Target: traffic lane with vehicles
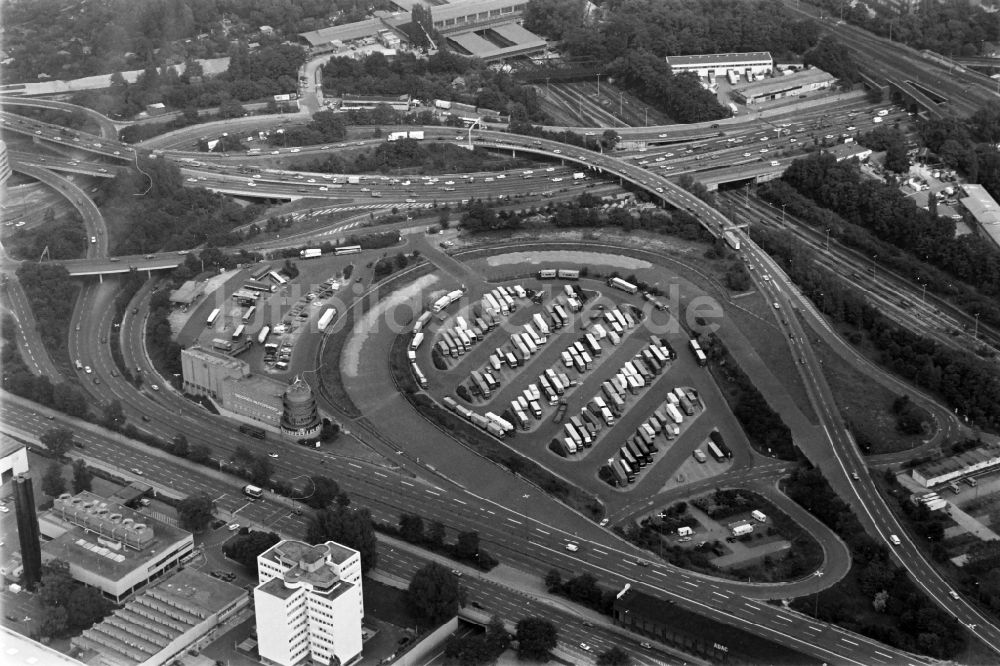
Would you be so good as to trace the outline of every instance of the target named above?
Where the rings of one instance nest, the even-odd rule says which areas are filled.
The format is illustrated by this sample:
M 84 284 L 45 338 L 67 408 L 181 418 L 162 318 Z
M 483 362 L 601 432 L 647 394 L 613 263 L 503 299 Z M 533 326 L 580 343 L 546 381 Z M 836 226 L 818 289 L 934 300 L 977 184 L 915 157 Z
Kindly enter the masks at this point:
M 819 465 L 834 490 L 851 505 L 868 532 L 877 539 L 887 543 L 920 587 L 932 597 L 940 606 L 953 615 L 988 645 L 1000 653 L 1000 630 L 984 616 L 963 600 L 952 600 L 949 586 L 912 542 L 867 475 L 862 475 L 864 463 L 852 439 L 841 425 L 833 397 L 805 335 L 804 326 L 796 315 L 789 319 L 791 330 L 798 335 L 804 358 L 807 377 L 820 405 L 820 416 L 823 420 L 832 448 L 801 440 L 800 445 L 814 463 Z M 832 333 L 810 302 L 795 289 L 771 259 L 749 244 L 746 251 L 756 253 L 762 261 L 771 267 L 772 282 L 778 281 L 780 286 L 774 286 L 774 296 L 790 307 L 793 300 L 810 326 L 819 333 Z M 896 545 L 888 542 L 889 535 L 898 535 L 903 543 Z M 845 344 L 838 338 L 832 335 L 834 344 Z M 850 477 L 850 473 L 858 473 L 859 481 Z
M 37 321 L 18 278 L 14 275 L 5 273 L 8 282 L 0 289 L 5 298 L 4 307 L 10 310 L 17 324 L 18 346 L 23 359 L 33 374 L 47 377 L 55 384 L 63 380 L 63 373 L 54 363 L 41 339 Z
M 542 617 L 551 621 L 559 630 L 559 649 L 571 654 L 573 659 L 590 658 L 615 646 L 625 649 L 637 659 L 655 659 L 656 663 L 673 664 L 686 663 L 680 655 L 657 649 L 640 647 L 649 640 L 614 626 L 609 618 L 590 610 L 573 608 L 570 602 L 546 594 L 541 585 L 534 582 L 529 584 L 519 580 L 505 580 L 496 574 L 479 572 L 436 555 L 420 552 L 404 543 L 394 540 L 391 544 L 380 542 L 378 570 L 408 580 L 429 560 L 437 561 L 445 566 L 452 567 L 458 566 L 463 574 L 459 582 L 467 591 L 469 602 L 465 608 L 466 612 L 477 611 L 485 617 L 499 616 L 512 625 L 524 617 Z M 591 645 L 592 651 L 580 649 L 581 644 Z
M 609 567 L 594 567 L 585 560 L 575 556 L 569 560 L 563 548 L 564 543 L 571 538 L 578 539 L 586 539 L 589 544 L 597 541 L 587 533 L 592 532 L 595 537 L 608 537 L 607 532 L 593 525 L 585 526 L 572 535 L 547 525 L 548 531 L 541 528 L 531 518 L 514 513 L 525 520 L 525 530 L 534 529 L 532 533 L 547 538 L 552 545 L 550 547 L 536 546 L 548 555 L 543 561 L 548 564 L 557 563 L 568 572 L 577 572 L 582 566 L 584 570 L 588 569 L 606 578 L 609 574 L 613 576 L 612 584 L 623 584 L 628 581 L 634 581 L 638 578 L 642 579 L 645 571 L 658 568 L 637 567 L 630 558 L 635 556 L 618 551 L 614 547 L 603 546 Z M 464 501 L 460 504 L 450 503 L 447 494 L 425 487 L 417 489 L 424 492 L 427 500 L 419 501 L 419 505 L 430 505 L 429 508 L 442 507 L 439 511 L 431 511 L 431 515 L 440 512 L 443 519 L 453 522 L 456 514 L 468 510 L 468 504 Z M 222 500 L 239 509 L 240 520 L 249 520 L 248 525 L 258 521 L 265 526 L 269 520 L 274 520 L 275 511 L 264 506 L 268 502 L 246 502 L 240 498 L 232 500 L 228 494 Z M 511 536 L 520 537 L 520 533 L 504 530 L 502 525 L 494 534 L 488 526 L 484 540 L 492 545 L 496 551 L 515 563 L 524 562 L 531 564 L 532 560 L 525 557 L 521 550 L 509 550 L 506 545 L 511 543 Z M 204 476 L 215 475 L 208 470 L 195 471 L 197 467 L 185 461 L 178 461 L 178 466 L 188 466 L 193 471 L 182 479 L 201 480 L 203 490 L 216 490 L 219 486 L 217 479 L 204 480 Z M 510 518 L 509 512 L 496 505 L 487 502 L 482 506 L 475 507 L 489 515 L 485 518 L 481 517 L 473 519 L 475 525 L 480 528 L 482 534 L 482 524 L 491 525 L 488 517 L 506 514 Z M 375 508 L 375 519 L 394 524 L 399 511 L 391 508 L 388 512 Z M 711 597 L 724 588 L 714 583 L 710 589 L 705 590 L 706 596 L 703 605 L 719 601 Z M 691 596 L 687 587 L 678 587 L 675 596 L 687 598 Z M 293 516 L 286 519 L 282 524 L 293 525 L 301 521 L 301 517 Z M 657 585 L 654 593 L 668 593 L 659 583 L 659 578 L 652 578 Z M 611 568 L 631 570 L 622 578 L 617 576 Z M 379 494 L 379 499 L 371 503 L 377 505 L 385 498 L 385 494 Z M 406 490 L 405 484 L 395 484 L 390 487 Z M 531 502 L 533 509 L 543 502 L 535 501 Z M 678 577 L 682 580 L 689 577 L 684 573 L 680 573 Z M 89 429 L 100 430 L 98 427 L 85 424 Z M 666 578 L 666 584 L 672 584 L 673 578 Z M 772 609 L 764 609 L 768 614 Z M 663 570 L 673 571 L 672 567 Z M 698 588 L 700 584 L 695 584 L 694 589 Z M 566 512 L 570 517 L 575 514 Z M 362 493 L 361 498 L 368 499 Z
M 65 198 L 79 213 L 83 221 L 88 241 L 86 251 L 87 258 L 96 258 L 108 256 L 108 237 L 106 225 L 101 212 L 85 192 L 71 181 L 46 169 L 12 163 L 13 169 L 40 181 L 54 190 Z

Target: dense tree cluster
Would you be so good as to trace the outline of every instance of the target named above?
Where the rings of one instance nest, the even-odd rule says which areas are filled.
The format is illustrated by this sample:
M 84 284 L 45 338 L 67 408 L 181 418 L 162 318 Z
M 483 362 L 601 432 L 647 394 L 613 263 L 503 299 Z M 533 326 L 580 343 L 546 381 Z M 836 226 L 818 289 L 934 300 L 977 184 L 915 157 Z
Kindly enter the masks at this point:
M 95 198 L 106 217 L 127 220 L 123 234 L 113 249 L 114 254 L 143 254 L 156 251 L 184 249 L 208 243 L 215 246 L 237 243 L 238 238 L 230 234 L 230 230 L 253 220 L 261 210 L 256 206 L 241 207 L 231 199 L 200 188 L 183 187 L 183 179 L 177 166 L 164 160 L 140 160 L 140 170 L 126 172 L 104 182 Z
M 406 593 L 406 603 L 411 613 L 422 626 L 433 627 L 457 615 L 459 608 L 465 604 L 466 593 L 457 576 L 444 566 L 432 561 L 414 573 Z
M 39 634 L 49 638 L 58 638 L 79 633 L 104 617 L 112 608 L 111 603 L 106 600 L 98 589 L 80 583 L 73 579 L 69 572 L 69 564 L 59 560 L 53 560 L 43 565 L 40 585 L 37 597 L 40 613 L 37 619 Z
M 994 147 L 1000 143 L 1000 102 L 993 102 L 965 120 L 953 119 L 930 120 L 920 125 L 919 132 L 924 144 L 945 164 L 963 172 L 969 182 L 982 184 L 995 199 L 1000 199 L 1000 153 Z
M 37 323 L 37 330 L 45 347 L 54 355 L 64 355 L 69 335 L 69 327 L 78 288 L 64 267 L 56 264 L 24 262 L 17 269 L 17 278 L 27 298 Z
M 192 532 L 200 532 L 207 528 L 214 517 L 214 501 L 205 493 L 200 493 L 186 497 L 180 501 L 176 507 L 181 526 Z
M 16 342 L 17 324 L 11 315 L 5 314 L 0 320 L 0 335 L 2 335 L 2 349 L 0 349 L 0 364 L 4 368 L 0 383 L 4 390 L 75 417 L 85 417 L 88 413 L 88 398 L 77 386 L 67 383 L 53 384 L 50 378 L 46 376 L 35 375 L 29 368 L 21 355 Z
M 981 321 L 996 326 L 1000 326 L 1000 304 L 997 300 L 958 280 L 943 270 L 931 266 L 915 256 L 875 237 L 871 231 L 845 221 L 832 211 L 821 207 L 783 181 L 775 180 L 761 185 L 757 191 L 761 197 L 779 206 L 784 205 L 788 213 L 821 230 L 829 230 L 831 238 L 870 257 L 878 256 L 878 265 L 892 269 L 899 274 L 913 276 L 920 284 L 927 284 L 930 292 L 939 294 L 971 315 L 979 313 Z
M 540 617 L 527 617 L 517 621 L 515 637 L 518 642 L 518 659 L 546 663 L 550 658 L 550 652 L 558 646 L 558 631 L 554 624 L 548 620 Z
M 55 217 L 54 208 L 48 208 L 44 214 L 42 226 L 31 230 L 17 229 L 4 241 L 6 251 L 13 257 L 35 261 L 39 260 L 44 252 L 48 251 L 48 258 L 54 260 L 83 258 L 87 244 L 87 240 L 83 222 L 75 208 L 68 215 L 57 221 Z
M 598 579 L 591 574 L 585 573 L 564 581 L 558 569 L 552 569 L 546 574 L 545 581 L 546 588 L 549 593 L 563 596 L 573 601 L 606 615 L 611 615 L 615 599 L 618 591 L 611 589 L 602 589 L 598 584 Z
M 1000 33 L 1000 15 L 962 0 L 946 0 L 939 2 L 918 4 L 912 11 L 901 13 L 892 4 L 870 3 L 845 3 L 840 0 L 813 0 L 813 4 L 825 8 L 834 16 L 842 16 L 845 21 L 865 28 L 884 37 L 891 36 L 894 41 L 899 41 L 918 49 L 929 49 L 945 55 L 966 56 L 981 55 L 984 41 L 995 41 Z
M 712 237 L 697 220 L 685 211 L 643 210 L 636 215 L 621 207 L 604 206 L 608 203 L 586 192 L 573 201 L 550 204 L 543 208 L 533 208 L 521 211 L 495 210 L 488 201 L 474 200 L 467 205 L 460 220 L 460 225 L 463 229 L 474 232 L 484 232 L 494 230 L 519 229 L 536 217 L 542 216 L 556 227 L 572 227 L 595 228 L 607 226 L 618 227 L 627 232 L 638 229 L 676 236 L 688 240 L 708 240 Z
M 377 540 L 370 511 L 366 509 L 357 509 L 337 504 L 314 512 L 307 522 L 306 540 L 310 543 L 317 544 L 332 540 L 359 551 L 361 558 L 362 571 L 367 572 L 376 566 L 378 557 L 377 548 Z
M 112 74 L 110 88 L 77 92 L 71 99 L 74 103 L 93 108 L 114 118 L 130 118 L 145 110 L 148 104 L 162 103 L 171 109 L 183 109 L 188 124 L 198 118 L 196 108 L 219 107 L 219 115 L 224 118 L 234 116 L 226 109 L 239 108 L 238 116 L 244 113 L 238 102 L 264 99 L 279 94 L 295 93 L 298 89 L 297 72 L 307 56 L 301 47 L 289 44 L 273 43 L 251 51 L 244 41 L 230 49 L 230 62 L 227 71 L 214 76 L 205 76 L 200 63 L 190 60 L 185 63 L 181 74 L 172 67 L 147 66 L 134 83 L 129 83 L 118 73 Z
M 323 88 L 331 95 L 355 94 L 396 96 L 408 94 L 427 103 L 435 99 L 443 99 L 472 105 L 510 114 L 513 119 L 545 121 L 536 92 L 532 87 L 519 84 L 508 74 L 491 70 L 483 63 L 440 50 L 428 58 L 418 58 L 412 54 L 400 54 L 390 59 L 377 52 L 360 59 L 341 57 L 332 58 L 323 68 Z
M 846 82 L 855 83 L 861 81 L 860 72 L 852 54 L 848 48 L 832 36 L 826 36 L 820 40 L 818 44 L 804 54 L 804 64 L 816 67 Z
M 445 543 L 446 531 L 445 526 L 436 520 L 425 527 L 423 519 L 419 514 L 404 513 L 400 515 L 398 531 L 399 536 L 408 542 L 422 546 L 434 551 L 446 554 L 455 559 L 488 571 L 498 564 L 497 560 L 487 551 L 481 547 L 478 532 L 472 531 L 459 533 L 454 544 Z
M 819 153 L 795 160 L 787 169 L 782 180 L 819 205 L 832 211 L 845 221 L 870 231 L 875 237 L 911 254 L 994 297 L 1000 296 L 1000 253 L 986 240 L 972 233 L 955 238 L 955 224 L 952 220 L 933 217 L 896 188 L 864 177 L 856 165 L 850 161 L 838 162 L 831 154 Z M 787 203 L 776 199 L 781 191 L 776 188 L 766 188 L 767 196 L 778 203 Z
M 335 154 L 331 154 L 323 159 L 297 166 L 302 171 L 339 174 L 350 173 L 423 173 L 432 174 L 474 172 L 489 170 L 498 170 L 503 167 L 515 168 L 524 162 L 499 158 L 495 154 L 480 148 L 469 151 L 451 143 L 423 143 L 414 139 L 402 139 L 380 144 L 373 150 L 360 153 L 352 158 Z
M 223 545 L 223 551 L 226 557 L 242 564 L 253 577 L 257 578 L 257 556 L 282 540 L 277 533 L 244 529 Z
M 942 659 L 952 658 L 964 649 L 965 639 L 961 625 L 952 616 L 940 609 L 915 587 L 904 569 L 895 564 L 887 547 L 869 537 L 848 506 L 834 492 L 818 469 L 804 467 L 796 470 L 785 483 L 784 490 L 789 497 L 804 507 L 841 537 L 851 550 L 853 575 L 841 583 L 830 592 L 839 592 L 835 599 L 826 599 L 819 605 L 820 618 L 900 648 Z M 799 610 L 807 612 L 813 610 L 813 603 L 800 602 Z M 875 618 L 871 611 L 872 607 L 881 617 Z M 857 589 L 838 589 L 856 585 Z
M 393 5 L 386 0 L 162 0 L 140 2 L 117 0 L 82 4 L 67 12 L 64 0 L 34 0 L 10 4 L 5 10 L 5 51 L 13 57 L 13 62 L 5 64 L 5 79 L 9 81 L 34 81 L 42 73 L 65 79 L 136 69 L 192 59 L 224 56 L 229 52 L 231 40 L 255 41 L 265 45 L 293 39 L 297 33 L 327 27 L 330 23 L 339 24 L 362 20 L 373 10 L 393 10 Z M 265 24 L 274 28 L 274 35 L 263 35 L 258 29 Z
M 495 615 L 487 625 L 485 633 L 455 636 L 449 640 L 445 647 L 444 654 L 447 663 L 459 666 L 485 666 L 489 664 L 495 664 L 500 656 L 509 646 L 511 642 L 511 636 L 506 630 L 502 619 Z
M 648 50 L 630 50 L 608 64 L 606 71 L 619 84 L 643 101 L 663 111 L 676 122 L 689 123 L 720 119 L 730 116 L 730 111 L 719 104 L 716 94 L 702 87 L 696 75 L 689 72 L 674 74 L 663 58 Z
M 904 329 L 883 315 L 860 294 L 844 285 L 840 279 L 824 271 L 818 271 L 811 250 L 793 238 L 755 228 L 752 232 L 754 238 L 782 267 L 789 276 L 816 305 L 820 310 L 836 321 L 846 323 L 857 330 L 848 338 L 857 343 L 861 341 L 863 332 L 879 352 L 882 364 L 917 385 L 942 397 L 948 405 L 974 422 L 991 429 L 1000 428 L 1000 378 L 989 364 L 971 353 L 945 348 L 935 341 L 921 337 Z
M 711 333 L 703 343 L 703 348 L 716 375 L 727 388 L 725 392 L 727 399 L 751 444 L 757 452 L 763 455 L 771 455 L 784 460 L 796 460 L 797 452 L 790 430 L 778 413 L 774 411 L 746 373 L 740 367 L 737 361 L 728 351 L 719 337 Z
M 588 56 L 600 62 L 611 62 L 631 49 L 647 51 L 657 56 L 709 53 L 769 51 L 777 58 L 803 53 L 818 41 L 819 28 L 813 21 L 801 19 L 774 0 L 755 0 L 748 2 L 729 0 L 709 0 L 693 3 L 676 0 L 618 0 L 602 3 L 603 21 L 590 21 L 578 9 L 584 4 L 557 0 L 531 0 L 525 16 L 525 28 L 562 40 L 564 48 L 575 57 Z

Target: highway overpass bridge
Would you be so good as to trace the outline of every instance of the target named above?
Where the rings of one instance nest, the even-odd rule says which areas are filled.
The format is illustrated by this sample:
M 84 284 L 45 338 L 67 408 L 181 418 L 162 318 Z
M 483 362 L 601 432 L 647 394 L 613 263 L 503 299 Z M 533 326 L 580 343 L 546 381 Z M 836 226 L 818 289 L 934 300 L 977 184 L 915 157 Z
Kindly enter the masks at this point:
M 49 157 L 42 157 L 36 154 L 14 151 L 9 151 L 9 156 L 14 160 L 23 165 L 46 169 L 53 171 L 65 172 L 101 178 L 114 178 L 118 172 L 118 168 L 108 168 L 103 165 L 89 162 L 80 162 L 68 159 Z
M 122 274 L 134 271 L 147 273 L 147 277 L 151 275 L 153 271 L 173 270 L 183 263 L 185 257 L 174 253 L 162 253 L 164 254 L 141 256 L 127 256 L 97 259 L 68 260 L 59 262 L 66 268 L 70 275 L 75 277 L 98 276 L 102 281 L 104 275 Z

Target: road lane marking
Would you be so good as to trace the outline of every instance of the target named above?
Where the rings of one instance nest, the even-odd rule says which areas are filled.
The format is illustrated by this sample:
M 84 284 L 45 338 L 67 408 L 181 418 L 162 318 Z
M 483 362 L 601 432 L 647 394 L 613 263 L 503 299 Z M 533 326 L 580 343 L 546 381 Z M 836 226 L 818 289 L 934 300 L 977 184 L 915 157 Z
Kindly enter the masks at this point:
M 794 623 L 794 620 L 780 614 L 776 614 L 775 616 L 776 618 L 784 621 L 790 623 Z
M 882 652 L 878 650 L 873 650 L 876 654 L 880 655 L 888 659 L 892 659 L 893 657 L 892 656 Z
M 405 480 L 401 480 L 400 483 L 412 487 L 415 485 Z
M 723 598 L 728 599 L 729 597 L 730 596 L 717 591 L 712 591 L 712 594 L 719 596 Z
M 360 469 L 362 469 L 362 467 L 352 462 L 349 462 L 348 465 L 355 468 Z
M 509 517 L 507 517 L 507 520 L 514 523 L 519 525 L 524 524 L 519 521 Z
M 435 496 L 440 496 L 440 493 L 438 493 L 432 490 L 428 489 L 424 490 L 429 494 L 431 494 Z
M 544 530 L 540 528 L 536 528 L 537 531 L 541 533 L 546 535 L 550 535 L 550 532 Z
M 599 554 L 603 555 L 607 555 L 608 553 L 595 547 L 596 548 L 592 548 L 592 551 Z
M 845 637 L 841 637 L 840 640 L 847 643 L 857 646 L 860 644 L 856 642 L 851 640 L 850 640 Z
M 387 475 L 383 474 L 379 472 L 375 471 L 374 474 L 377 476 L 384 478 L 388 478 Z

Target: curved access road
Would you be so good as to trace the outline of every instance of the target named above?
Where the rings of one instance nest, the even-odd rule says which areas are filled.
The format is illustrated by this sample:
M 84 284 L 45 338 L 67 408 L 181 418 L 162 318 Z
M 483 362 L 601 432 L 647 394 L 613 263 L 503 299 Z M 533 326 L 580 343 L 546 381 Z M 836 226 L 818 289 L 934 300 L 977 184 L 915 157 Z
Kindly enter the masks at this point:
M 69 180 L 46 169 L 27 165 L 11 159 L 11 166 L 13 170 L 36 179 L 47 185 L 67 199 L 81 215 L 87 235 L 93 242 L 88 243 L 86 255 L 88 259 L 98 259 L 108 256 L 108 236 L 103 216 L 98 208 L 82 189 Z
M 128 123 L 116 123 L 106 116 L 91 108 L 55 100 L 14 96 L 0 96 L 0 107 L 25 107 L 51 109 L 71 113 L 83 113 L 93 122 L 97 125 L 100 131 L 100 136 L 109 140 L 118 140 L 118 126 Z

